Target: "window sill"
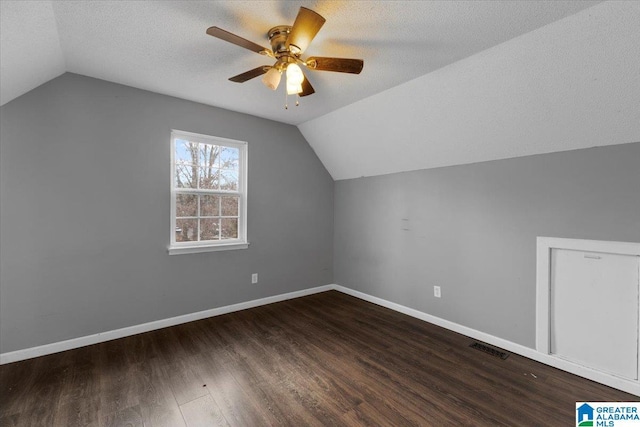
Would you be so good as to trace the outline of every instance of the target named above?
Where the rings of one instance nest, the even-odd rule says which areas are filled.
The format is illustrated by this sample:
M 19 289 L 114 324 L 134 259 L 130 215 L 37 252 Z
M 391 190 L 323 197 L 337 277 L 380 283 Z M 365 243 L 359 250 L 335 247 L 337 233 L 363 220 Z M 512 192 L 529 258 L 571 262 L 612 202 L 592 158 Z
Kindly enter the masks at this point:
M 169 246 L 168 251 L 169 255 L 174 255 L 194 253 L 221 251 L 232 250 L 246 249 L 250 246 L 248 242 L 235 242 L 231 243 L 214 245 L 202 245 L 180 246 Z

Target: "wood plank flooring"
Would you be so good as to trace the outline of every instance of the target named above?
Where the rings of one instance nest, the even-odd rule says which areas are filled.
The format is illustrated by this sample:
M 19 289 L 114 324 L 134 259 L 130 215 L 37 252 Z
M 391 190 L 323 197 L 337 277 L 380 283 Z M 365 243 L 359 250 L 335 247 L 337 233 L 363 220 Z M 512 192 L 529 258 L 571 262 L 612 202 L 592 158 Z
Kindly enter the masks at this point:
M 472 339 L 335 291 L 330 291 L 25 361 L 0 366 L 0 426 L 296 426 L 562 426 L 575 425 L 575 401 L 635 401 L 639 398 L 512 354 L 505 361 L 468 347 Z

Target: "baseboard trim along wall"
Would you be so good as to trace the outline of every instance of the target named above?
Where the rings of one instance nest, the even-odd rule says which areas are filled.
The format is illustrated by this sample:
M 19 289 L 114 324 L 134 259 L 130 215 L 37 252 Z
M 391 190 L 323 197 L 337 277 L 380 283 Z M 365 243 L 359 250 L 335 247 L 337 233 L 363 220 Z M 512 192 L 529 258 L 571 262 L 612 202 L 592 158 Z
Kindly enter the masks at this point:
M 435 316 L 392 302 L 335 284 L 331 284 L 263 298 L 161 320 L 77 338 L 16 351 L 0 354 L 0 364 L 5 364 L 99 343 L 189 322 L 242 310 L 331 290 L 335 290 L 433 324 L 548 365 L 597 382 L 635 395 L 640 396 L 640 385 L 636 383 L 562 360 L 553 357 L 530 348 Z
M 185 323 L 256 307 L 335 289 L 334 285 L 325 285 L 317 287 L 258 299 L 202 311 L 118 329 L 39 346 L 0 354 L 0 365 L 28 359 L 104 342 Z
M 626 392 L 640 396 L 640 385 L 636 383 L 553 357 L 553 356 L 539 352 L 534 349 L 500 338 L 491 335 L 414 309 L 376 297 L 338 285 L 334 285 L 333 289 L 358 298 L 422 320 L 475 339 L 542 363 Z

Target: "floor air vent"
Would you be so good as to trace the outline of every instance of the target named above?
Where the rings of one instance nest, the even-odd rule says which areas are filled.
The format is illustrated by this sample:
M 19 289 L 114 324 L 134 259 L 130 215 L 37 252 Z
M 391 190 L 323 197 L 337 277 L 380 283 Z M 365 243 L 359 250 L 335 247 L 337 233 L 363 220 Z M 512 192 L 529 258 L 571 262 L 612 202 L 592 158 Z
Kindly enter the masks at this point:
M 509 354 L 500 350 L 488 346 L 480 343 L 479 342 L 475 342 L 471 344 L 470 343 L 470 347 L 474 348 L 490 355 L 501 359 L 504 360 L 508 358 Z

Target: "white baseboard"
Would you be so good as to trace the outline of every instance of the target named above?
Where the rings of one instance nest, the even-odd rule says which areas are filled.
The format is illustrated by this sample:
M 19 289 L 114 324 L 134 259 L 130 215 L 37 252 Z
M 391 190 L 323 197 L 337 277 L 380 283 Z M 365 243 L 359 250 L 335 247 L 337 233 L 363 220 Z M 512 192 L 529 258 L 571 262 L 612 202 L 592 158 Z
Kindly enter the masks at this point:
M 636 395 L 640 397 L 640 384 L 604 373 L 560 359 L 551 355 L 542 353 L 530 348 L 453 322 L 395 303 L 357 291 L 338 285 L 334 285 L 333 289 L 358 298 L 422 320 L 506 350 L 548 365 L 614 388 Z
M 86 346 L 168 327 L 251 308 L 335 289 L 335 285 L 325 285 L 317 287 L 268 297 L 207 310 L 174 317 L 146 323 L 109 331 L 29 348 L 0 354 L 0 365 L 37 357 Z
M 254 300 L 170 318 L 63 341 L 11 352 L 0 354 L 0 364 L 4 364 L 55 353 L 150 331 L 242 310 L 331 290 L 335 290 L 436 325 L 548 365 L 600 383 L 635 395 L 640 397 L 640 384 L 613 376 L 562 360 L 547 354 L 541 353 L 533 349 L 417 310 L 335 284 L 321 286 Z

